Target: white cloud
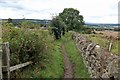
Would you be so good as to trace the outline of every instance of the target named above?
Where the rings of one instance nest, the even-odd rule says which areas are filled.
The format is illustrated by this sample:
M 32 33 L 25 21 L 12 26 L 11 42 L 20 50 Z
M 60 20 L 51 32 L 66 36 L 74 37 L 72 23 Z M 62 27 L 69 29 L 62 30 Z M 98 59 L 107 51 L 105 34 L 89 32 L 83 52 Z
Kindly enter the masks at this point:
M 15 18 L 23 18 L 22 14 L 23 16 L 24 14 L 26 18 L 41 19 L 51 19 L 51 14 L 57 14 L 61 12 L 65 8 L 69 8 L 71 7 L 79 10 L 81 15 L 83 15 L 86 22 L 103 23 L 117 23 L 118 17 L 117 19 L 118 11 L 118 1 L 120 0 L 3 0 L 5 1 L 1 0 L 0 1 L 0 18 L 10 18 L 8 17 Z

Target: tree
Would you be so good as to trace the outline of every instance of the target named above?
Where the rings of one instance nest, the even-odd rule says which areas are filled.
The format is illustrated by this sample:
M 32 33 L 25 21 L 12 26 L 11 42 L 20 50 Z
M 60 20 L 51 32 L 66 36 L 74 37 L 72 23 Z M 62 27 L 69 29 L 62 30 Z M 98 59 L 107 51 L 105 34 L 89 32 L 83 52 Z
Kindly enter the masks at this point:
M 13 20 L 10 18 L 8 18 L 8 23 L 13 23 Z
M 57 39 L 61 38 L 62 37 L 60 36 L 65 34 L 65 30 L 66 26 L 65 24 L 59 16 L 56 16 L 56 17 L 52 19 L 51 23 L 52 29 L 53 34 L 54 33 L 56 39 Z
M 84 23 L 83 16 L 78 14 L 81 13 L 77 10 L 72 8 L 65 8 L 62 13 L 59 13 L 59 17 L 60 16 L 67 26 L 67 31 L 70 30 L 80 29 L 80 26 L 84 25 Z

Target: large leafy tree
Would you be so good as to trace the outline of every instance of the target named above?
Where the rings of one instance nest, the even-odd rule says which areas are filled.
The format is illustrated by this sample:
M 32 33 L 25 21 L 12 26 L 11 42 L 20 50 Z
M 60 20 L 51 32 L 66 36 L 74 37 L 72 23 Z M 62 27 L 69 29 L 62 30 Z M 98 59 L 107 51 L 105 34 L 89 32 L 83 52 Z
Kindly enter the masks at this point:
M 67 26 L 67 31 L 70 30 L 80 29 L 82 26 L 83 24 L 84 26 L 84 23 L 83 16 L 78 13 L 80 13 L 77 9 L 69 8 L 65 8 L 62 13 L 59 13 L 59 15 L 65 23 Z

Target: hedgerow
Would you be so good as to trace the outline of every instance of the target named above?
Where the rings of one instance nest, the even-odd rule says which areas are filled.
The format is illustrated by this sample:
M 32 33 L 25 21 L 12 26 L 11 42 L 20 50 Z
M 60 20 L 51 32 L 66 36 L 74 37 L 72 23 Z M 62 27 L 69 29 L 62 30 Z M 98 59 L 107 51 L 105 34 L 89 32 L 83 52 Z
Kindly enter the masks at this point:
M 10 48 L 10 65 L 14 65 L 28 61 L 34 61 L 32 62 L 37 63 L 45 59 L 45 58 L 49 51 L 51 47 L 52 40 L 51 36 L 50 36 L 48 31 L 44 31 L 35 29 L 25 29 L 10 27 L 8 24 L 7 26 L 3 26 L 2 29 L 3 34 L 2 36 L 3 42 L 9 42 Z

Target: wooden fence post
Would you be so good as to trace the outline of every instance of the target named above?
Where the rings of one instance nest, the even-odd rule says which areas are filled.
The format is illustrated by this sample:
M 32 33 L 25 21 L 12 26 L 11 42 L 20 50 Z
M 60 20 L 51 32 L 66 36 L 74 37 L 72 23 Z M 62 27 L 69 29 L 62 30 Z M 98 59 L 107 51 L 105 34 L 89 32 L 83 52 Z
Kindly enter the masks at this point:
M 2 43 L 1 45 L 2 41 L 2 20 L 0 18 L 0 80 L 2 80 Z
M 2 80 L 2 49 L 0 49 L 0 80 Z M 0 45 L 0 47 L 1 47 L 1 46 Z
M 6 41 L 5 45 L 6 57 L 5 55 L 6 58 L 5 63 L 6 61 L 6 65 L 5 65 L 7 70 L 8 71 L 4 72 L 3 77 L 8 79 L 9 80 L 10 80 L 10 56 L 9 43 L 7 42 Z
M 109 47 L 109 53 L 111 50 L 112 46 L 112 42 L 110 42 Z

